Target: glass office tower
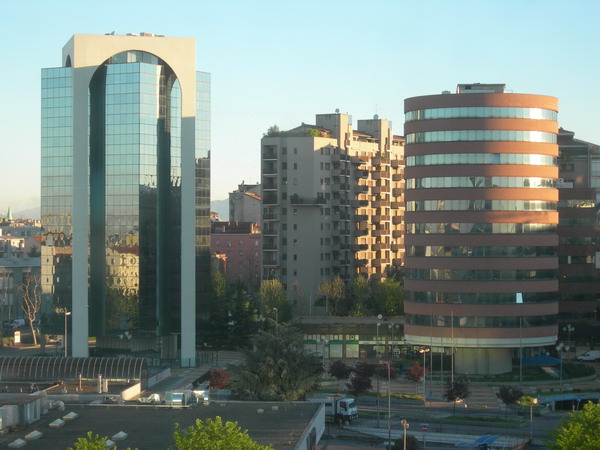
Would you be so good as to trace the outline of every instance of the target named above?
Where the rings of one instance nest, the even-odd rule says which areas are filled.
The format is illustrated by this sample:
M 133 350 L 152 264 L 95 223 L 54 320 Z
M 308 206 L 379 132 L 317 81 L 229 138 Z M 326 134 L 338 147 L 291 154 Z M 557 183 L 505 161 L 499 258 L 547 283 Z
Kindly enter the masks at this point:
M 144 33 L 139 36 L 75 35 L 63 49 L 64 67 L 42 70 L 42 218 L 44 238 L 42 256 L 44 292 L 52 307 L 65 308 L 73 312 L 73 356 L 86 356 L 88 336 L 97 336 L 97 347 L 123 347 L 123 337 L 132 351 L 159 350 L 163 357 L 180 357 L 191 365 L 195 354 L 195 324 L 202 302 L 202 282 L 196 283 L 196 273 L 208 273 L 210 108 L 210 74 L 195 72 L 195 44 L 192 39 L 163 37 Z

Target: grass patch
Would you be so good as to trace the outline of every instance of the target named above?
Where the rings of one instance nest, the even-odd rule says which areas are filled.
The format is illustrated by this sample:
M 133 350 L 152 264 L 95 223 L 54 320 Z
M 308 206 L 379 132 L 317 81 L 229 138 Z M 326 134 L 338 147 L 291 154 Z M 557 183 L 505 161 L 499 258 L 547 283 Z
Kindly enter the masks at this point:
M 464 416 L 458 415 L 456 416 L 450 416 L 445 418 L 444 420 L 454 421 L 461 422 L 477 422 L 492 423 L 515 424 L 520 424 L 524 422 L 522 420 L 508 419 L 498 416 Z

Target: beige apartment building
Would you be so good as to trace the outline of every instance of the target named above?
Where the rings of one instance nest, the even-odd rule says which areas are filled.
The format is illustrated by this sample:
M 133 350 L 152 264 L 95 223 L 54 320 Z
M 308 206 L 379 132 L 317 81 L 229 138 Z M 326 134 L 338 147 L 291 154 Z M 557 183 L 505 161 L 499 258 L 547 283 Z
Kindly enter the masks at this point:
M 338 276 L 349 284 L 359 274 L 373 280 L 385 278 L 389 271 L 402 266 L 404 255 L 403 235 L 404 193 L 403 171 L 404 165 L 404 137 L 393 135 L 390 122 L 377 117 L 367 120 L 359 120 L 354 130 L 351 115 L 337 113 L 316 115 L 316 125 L 303 124 L 286 132 L 271 128 L 261 143 L 261 166 L 263 193 L 263 215 L 262 219 L 263 239 L 263 279 L 279 279 L 284 284 L 295 315 L 326 315 L 325 307 L 315 305 L 319 297 L 319 285 Z

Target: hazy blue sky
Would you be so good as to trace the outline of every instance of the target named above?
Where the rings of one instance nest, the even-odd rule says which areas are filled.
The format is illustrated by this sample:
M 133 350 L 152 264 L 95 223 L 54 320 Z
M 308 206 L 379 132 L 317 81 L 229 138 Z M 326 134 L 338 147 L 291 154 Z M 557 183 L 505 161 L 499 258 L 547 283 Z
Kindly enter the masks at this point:
M 576 137 L 600 144 L 599 107 L 600 1 L 505 0 L 499 1 L 403 1 L 307 0 L 253 1 L 109 0 L 97 1 L 3 0 L 0 9 L 0 38 L 3 60 L 0 76 L 0 148 L 2 159 L 0 182 L 0 215 L 4 215 L 10 203 L 15 211 L 39 205 L 40 68 L 60 66 L 62 47 L 74 33 L 104 34 L 114 31 L 118 34 L 146 32 L 197 38 L 197 69 L 212 72 L 212 199 L 222 199 L 241 182 L 259 182 L 259 151 L 261 134 L 273 123 L 286 130 L 303 122 L 314 123 L 314 114 L 333 112 L 336 108 L 353 115 L 354 121 L 376 114 L 393 121 L 395 134 L 403 134 L 403 100 L 407 97 L 453 91 L 457 83 L 484 82 L 503 82 L 511 92 L 545 94 L 559 97 L 559 125 L 576 132 Z

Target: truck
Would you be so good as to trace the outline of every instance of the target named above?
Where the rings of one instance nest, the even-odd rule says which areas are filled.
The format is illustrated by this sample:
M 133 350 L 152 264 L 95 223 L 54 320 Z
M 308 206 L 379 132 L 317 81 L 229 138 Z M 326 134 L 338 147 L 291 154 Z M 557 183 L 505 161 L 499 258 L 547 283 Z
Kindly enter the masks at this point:
M 309 401 L 315 403 L 325 403 L 325 414 L 326 420 L 332 421 L 337 424 L 345 423 L 349 423 L 354 419 L 358 418 L 358 412 L 354 398 L 348 397 L 342 394 L 338 394 L 321 397 L 315 397 L 310 399 Z
M 600 361 L 600 350 L 591 350 L 579 356 L 578 355 L 576 359 L 579 361 Z

